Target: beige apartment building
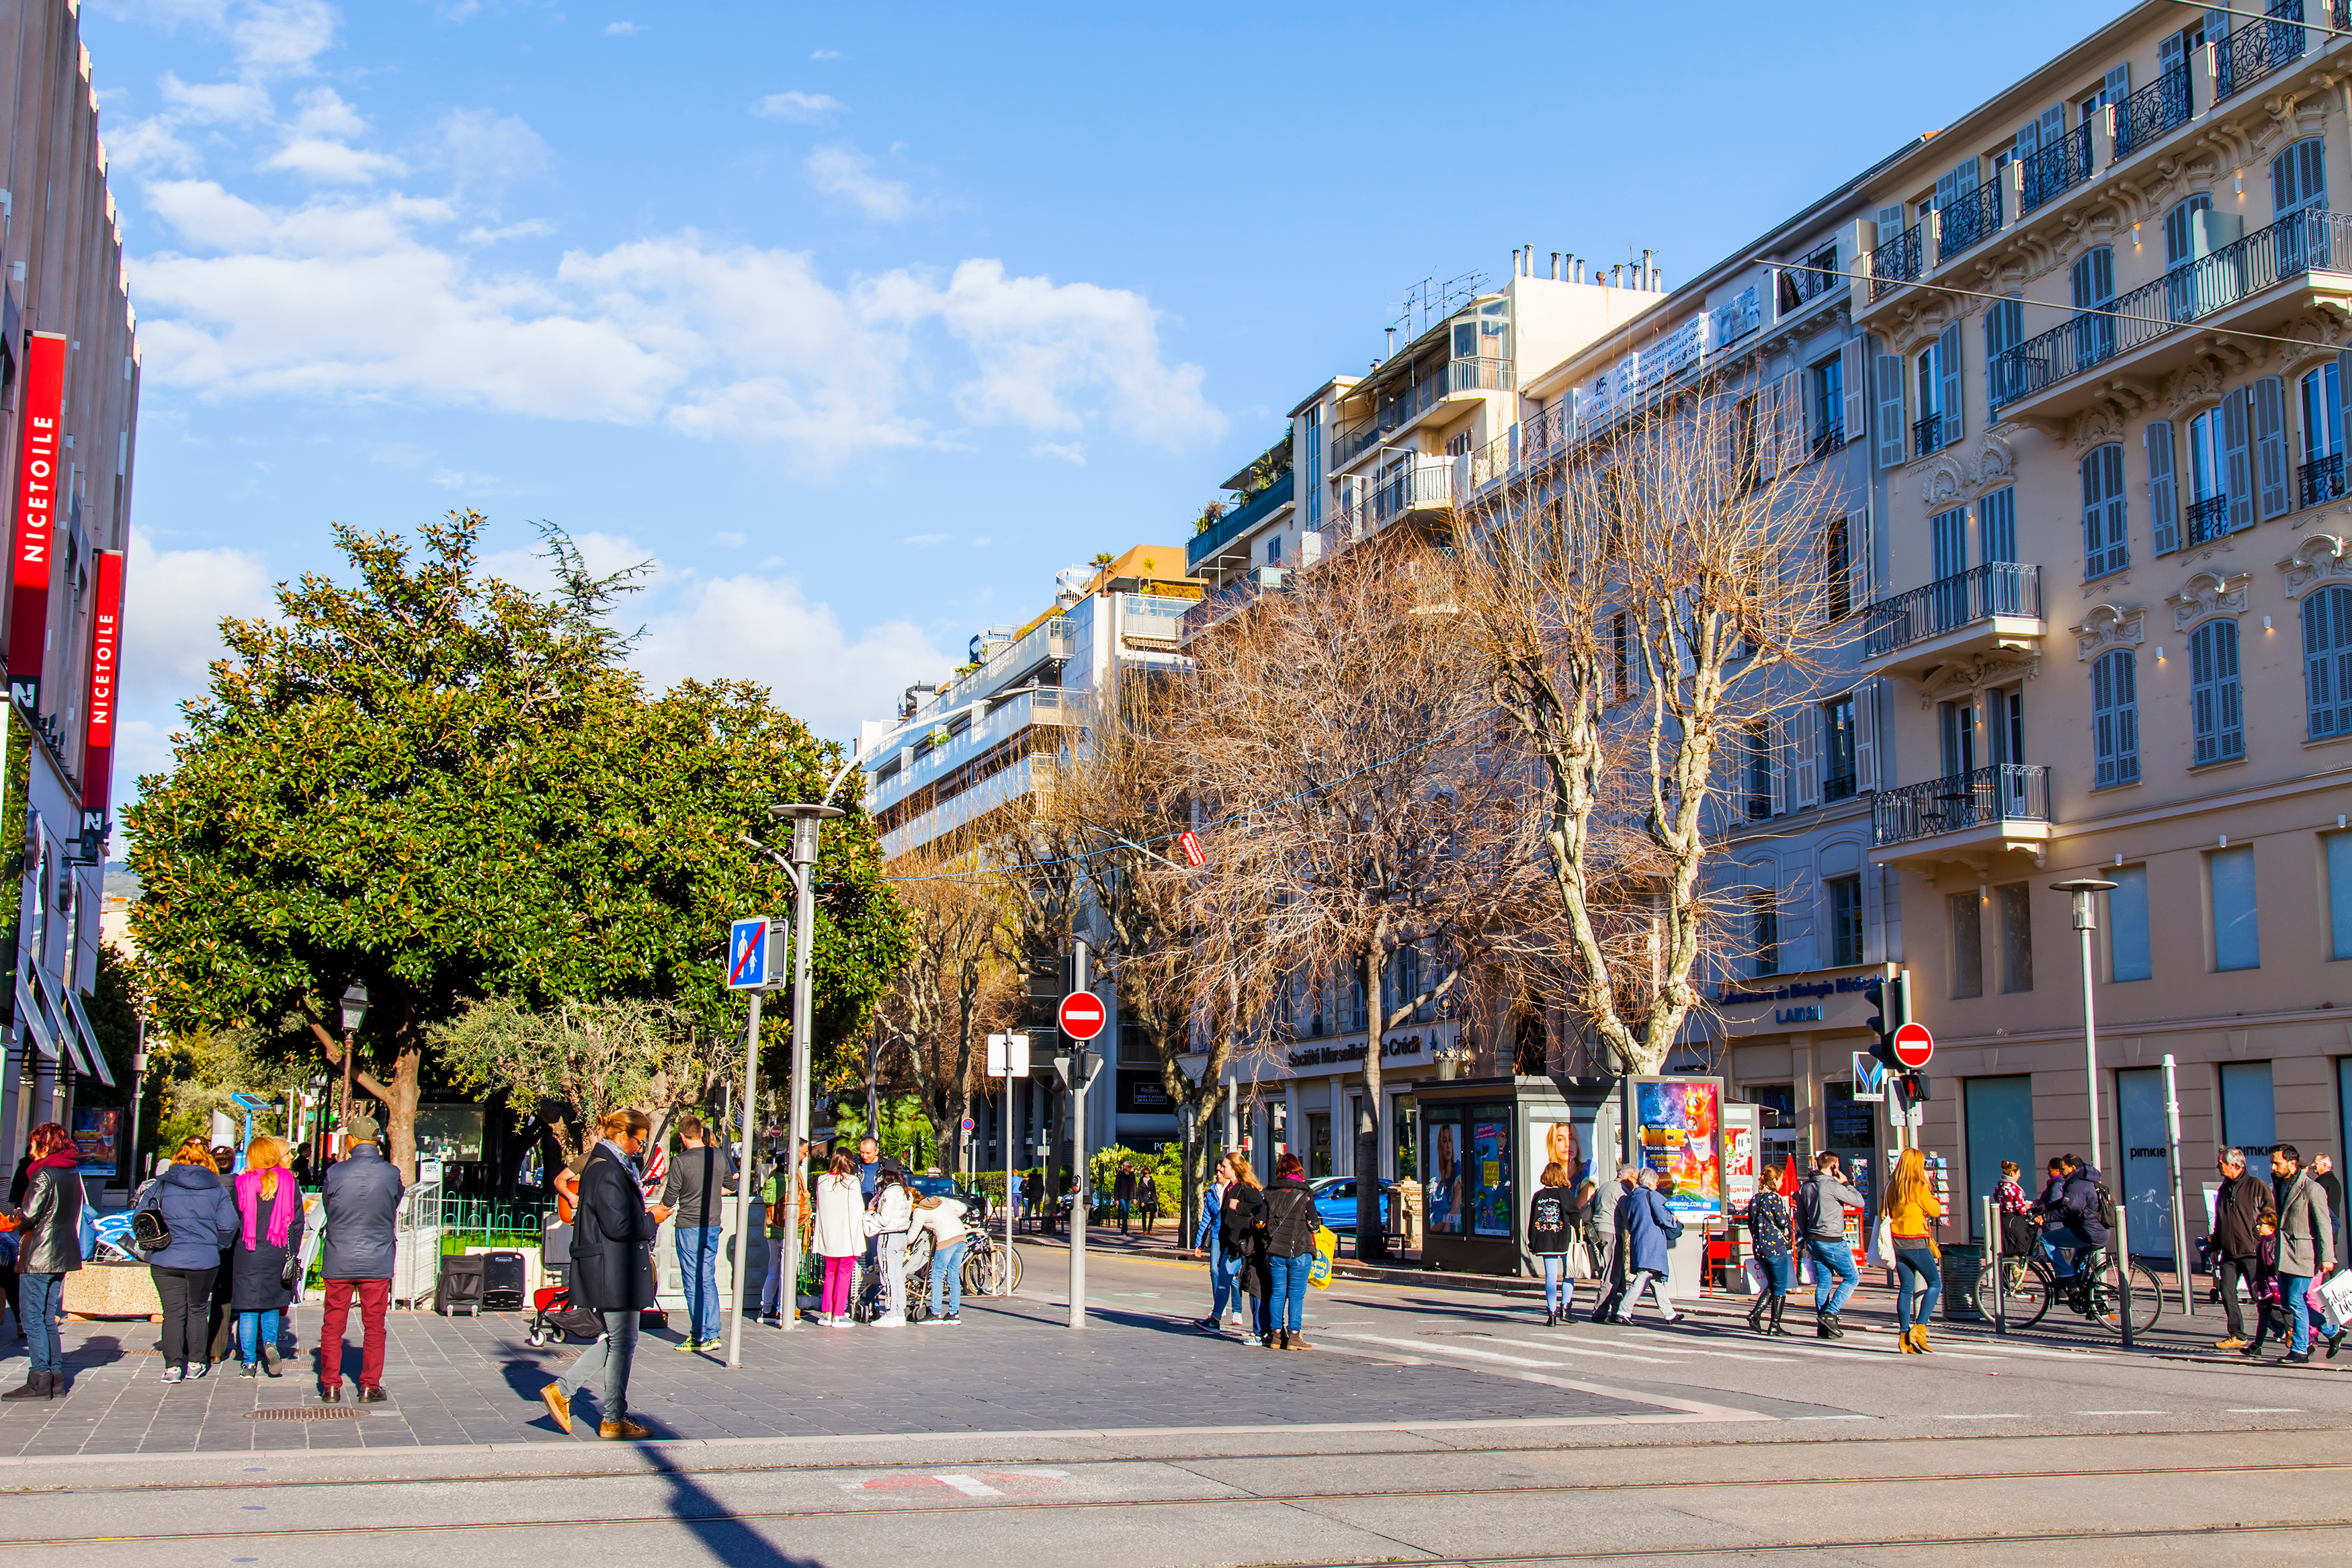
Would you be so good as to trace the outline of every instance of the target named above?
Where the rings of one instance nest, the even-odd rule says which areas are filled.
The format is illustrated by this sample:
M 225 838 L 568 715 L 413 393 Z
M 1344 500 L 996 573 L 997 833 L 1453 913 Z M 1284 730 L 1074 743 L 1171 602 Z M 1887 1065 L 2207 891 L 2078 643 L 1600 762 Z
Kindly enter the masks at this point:
M 1938 1037 L 1923 1142 L 1952 1158 L 1954 1194 L 1989 1192 L 2000 1161 L 2090 1151 L 2078 940 L 2059 881 L 2093 875 L 2118 884 L 2096 900 L 2099 1148 L 2129 1198 L 2135 1251 L 2172 1251 L 2163 1060 L 2177 1063 L 2189 1237 L 2205 1228 L 2199 1192 L 2220 1143 L 2345 1155 L 2352 1090 L 2352 514 L 2345 470 L 2352 221 L 2331 211 L 2330 190 L 2352 195 L 2352 39 L 2287 14 L 2262 20 L 2150 0 L 1864 178 L 1867 256 L 1850 288 L 1853 318 L 1872 337 L 1870 395 L 1883 570 L 1864 631 L 1864 668 L 1885 685 L 1870 861 L 1899 873 L 1899 923 L 1889 956 L 1914 976 L 1912 1009 Z

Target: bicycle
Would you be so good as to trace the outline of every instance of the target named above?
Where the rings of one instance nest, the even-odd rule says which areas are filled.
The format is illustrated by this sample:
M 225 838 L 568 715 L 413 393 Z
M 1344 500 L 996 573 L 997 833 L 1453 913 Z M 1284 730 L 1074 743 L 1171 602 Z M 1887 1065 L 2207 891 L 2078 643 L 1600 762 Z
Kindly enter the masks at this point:
M 2062 1302 L 2071 1311 L 2116 1334 L 2123 1332 L 2123 1270 L 2105 1248 L 2091 1249 L 2073 1275 L 2061 1279 L 2046 1260 L 2037 1255 L 2003 1254 L 1997 1264 L 2003 1320 L 2010 1328 L 2030 1328 L 2040 1322 L 2053 1302 Z M 2134 1334 L 2144 1334 L 2155 1326 L 2162 1309 L 2162 1290 L 2154 1272 L 2136 1259 L 2130 1262 L 2130 1323 Z M 1995 1320 L 1995 1271 L 1989 1268 L 1979 1274 L 1974 1294 L 1976 1305 L 1987 1322 Z
M 968 1226 L 966 1249 L 962 1264 L 962 1287 L 965 1294 L 976 1296 L 1010 1296 L 1019 1289 L 1022 1274 L 1022 1260 L 1017 1250 L 996 1241 L 983 1226 Z

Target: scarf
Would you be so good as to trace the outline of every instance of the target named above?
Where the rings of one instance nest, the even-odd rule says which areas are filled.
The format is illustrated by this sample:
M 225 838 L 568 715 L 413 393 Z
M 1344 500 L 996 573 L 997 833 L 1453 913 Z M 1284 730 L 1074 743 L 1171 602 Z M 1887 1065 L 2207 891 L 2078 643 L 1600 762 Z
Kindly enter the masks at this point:
M 266 1237 L 270 1247 L 285 1247 L 298 1207 L 293 1198 L 294 1183 L 290 1173 L 279 1170 Z M 263 1172 L 249 1170 L 238 1174 L 236 1178 L 236 1201 L 243 1221 L 243 1244 L 248 1252 L 257 1249 L 257 1231 Z
M 78 1150 L 74 1145 L 67 1145 L 31 1163 L 27 1166 L 27 1176 L 43 1169 L 79 1170 Z

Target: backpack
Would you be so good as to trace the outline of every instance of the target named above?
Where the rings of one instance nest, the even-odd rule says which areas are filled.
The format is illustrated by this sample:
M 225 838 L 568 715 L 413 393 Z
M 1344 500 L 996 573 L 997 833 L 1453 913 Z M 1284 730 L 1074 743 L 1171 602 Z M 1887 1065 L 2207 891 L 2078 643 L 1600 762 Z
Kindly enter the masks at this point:
M 173 1234 L 169 1226 L 157 1209 L 142 1207 L 135 1210 L 131 1217 L 131 1233 L 134 1245 L 142 1254 L 152 1255 L 169 1248 L 173 1243 Z
M 2096 1185 L 2096 1198 L 2095 1210 L 2098 1222 L 2103 1228 L 2112 1231 L 2117 1224 L 2118 1215 L 2113 1194 L 2107 1185 L 2104 1181 Z

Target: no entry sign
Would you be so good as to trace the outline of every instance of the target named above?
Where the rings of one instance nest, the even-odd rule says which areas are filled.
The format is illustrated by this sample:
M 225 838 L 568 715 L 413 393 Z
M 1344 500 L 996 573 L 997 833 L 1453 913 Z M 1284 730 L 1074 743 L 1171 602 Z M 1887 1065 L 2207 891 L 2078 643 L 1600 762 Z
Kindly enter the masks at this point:
M 1057 1020 L 1062 1030 L 1072 1039 L 1082 1041 L 1090 1040 L 1102 1031 L 1108 1021 L 1107 1011 L 1099 998 L 1088 992 L 1080 991 L 1066 995 L 1057 1009 Z
M 1916 1071 L 1926 1067 L 1932 1058 L 1934 1043 L 1931 1032 L 1926 1026 L 1915 1021 L 1901 1025 L 1893 1035 L 1892 1047 L 1896 1058 L 1906 1069 Z

